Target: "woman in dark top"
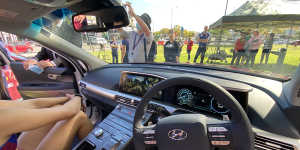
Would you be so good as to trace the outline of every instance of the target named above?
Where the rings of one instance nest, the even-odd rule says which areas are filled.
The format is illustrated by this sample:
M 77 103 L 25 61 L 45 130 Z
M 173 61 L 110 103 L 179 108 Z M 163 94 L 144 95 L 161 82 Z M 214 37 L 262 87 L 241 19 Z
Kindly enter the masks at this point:
M 165 62 L 175 63 L 179 63 L 179 58 L 180 50 L 178 42 L 175 41 L 175 33 L 170 33 L 169 37 L 169 41 L 166 42 L 164 46 L 164 52 Z

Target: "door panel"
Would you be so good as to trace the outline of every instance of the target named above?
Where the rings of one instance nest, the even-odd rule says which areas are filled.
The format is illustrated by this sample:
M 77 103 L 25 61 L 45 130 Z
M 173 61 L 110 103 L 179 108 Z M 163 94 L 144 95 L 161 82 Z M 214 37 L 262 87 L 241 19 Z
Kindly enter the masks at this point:
M 74 88 L 74 84 L 73 82 L 74 80 L 73 75 L 69 70 L 68 72 L 68 68 L 53 68 L 45 69 L 43 73 L 39 74 L 37 74 L 31 71 L 27 70 L 24 69 L 23 64 L 24 63 L 16 62 L 12 62 L 10 65 L 19 83 L 19 91 L 25 100 L 26 99 L 31 98 L 50 97 L 59 96 L 63 96 L 67 93 L 73 93 L 75 92 Z

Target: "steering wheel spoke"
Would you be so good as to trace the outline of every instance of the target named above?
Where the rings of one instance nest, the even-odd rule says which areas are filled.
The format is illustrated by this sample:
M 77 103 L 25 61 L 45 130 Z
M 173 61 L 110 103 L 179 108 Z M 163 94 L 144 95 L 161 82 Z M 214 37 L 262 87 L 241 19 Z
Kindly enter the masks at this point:
M 156 125 L 153 125 L 149 126 L 144 126 L 140 128 L 136 129 L 136 136 L 140 137 L 139 138 L 135 139 L 141 141 L 139 142 L 144 144 L 143 147 L 148 148 L 156 147 L 157 143 L 156 134 Z
M 142 133 L 144 137 L 144 144 L 148 146 L 145 147 L 149 147 L 149 146 L 151 147 L 156 146 L 157 142 L 156 137 L 156 130 L 154 129 L 155 127 L 155 125 L 151 125 L 153 126 L 148 126 L 145 128 L 144 129 L 143 133 Z
M 254 135 L 252 130 L 250 121 L 248 118 L 246 113 L 236 99 L 226 90 L 213 82 L 202 79 L 198 79 L 182 77 L 168 79 L 157 84 L 146 93 L 138 106 L 136 110 L 134 121 L 134 139 L 135 149 L 144 150 L 149 146 L 152 147 L 156 146 L 158 149 L 162 149 L 183 150 L 181 149 L 197 150 L 201 147 L 202 150 L 220 149 L 253 150 L 254 148 Z M 167 88 L 178 85 L 188 85 L 197 87 L 203 89 L 209 93 L 213 94 L 216 97 L 220 97 L 219 102 L 231 111 L 232 117 L 228 120 L 219 120 L 211 118 L 207 118 L 206 116 L 199 114 L 183 114 L 173 115 L 160 119 L 156 125 L 151 127 L 144 127 L 141 121 L 145 113 L 145 111 L 152 97 L 158 92 Z
M 232 123 L 229 121 L 222 121 L 218 120 L 220 121 L 208 121 L 207 126 L 207 133 L 208 137 L 211 147 L 216 148 L 232 148 Z

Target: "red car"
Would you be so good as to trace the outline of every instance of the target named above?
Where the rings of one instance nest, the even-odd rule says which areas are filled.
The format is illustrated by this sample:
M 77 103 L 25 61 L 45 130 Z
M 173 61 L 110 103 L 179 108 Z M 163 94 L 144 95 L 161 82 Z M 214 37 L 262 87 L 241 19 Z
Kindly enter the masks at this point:
M 20 53 L 25 53 L 29 51 L 33 51 L 33 49 L 30 43 L 31 42 L 24 42 L 26 43 L 20 42 L 22 43 L 12 44 L 7 44 L 6 47 L 8 50 L 12 52 L 17 54 Z

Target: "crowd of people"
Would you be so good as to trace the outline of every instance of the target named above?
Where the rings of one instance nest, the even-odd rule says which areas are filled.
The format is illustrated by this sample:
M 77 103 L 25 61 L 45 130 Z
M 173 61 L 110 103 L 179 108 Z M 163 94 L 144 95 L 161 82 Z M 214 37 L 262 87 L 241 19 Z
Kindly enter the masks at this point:
M 129 9 L 129 15 L 133 17 L 136 21 L 136 30 L 132 31 L 126 31 L 122 29 L 118 29 L 122 42 L 118 45 L 116 41 L 116 37 L 112 37 L 111 45 L 112 51 L 112 57 L 113 63 L 118 63 L 118 46 L 121 50 L 121 63 L 149 63 L 154 62 L 155 57 L 157 53 L 157 45 L 154 40 L 153 35 L 151 31 L 151 17 L 145 13 L 140 16 L 136 15 L 130 3 L 125 4 Z M 231 65 L 238 65 L 243 64 L 247 66 L 249 65 L 254 66 L 255 61 L 260 47 L 263 43 L 263 50 L 261 55 L 260 64 L 264 63 L 267 64 L 269 59 L 270 53 L 272 49 L 275 35 L 273 32 L 263 38 L 262 37 L 257 30 L 253 31 L 251 35 L 250 29 L 246 32 L 240 32 L 240 37 L 235 41 L 234 49 L 232 54 Z M 205 26 L 203 32 L 197 35 L 196 36 L 196 42 L 193 41 L 192 38 L 188 38 L 186 44 L 187 62 L 185 63 L 190 63 L 191 59 L 191 54 L 193 47 L 197 42 L 198 48 L 196 51 L 193 63 L 199 63 L 198 58 L 200 58 L 200 64 L 203 64 L 206 57 L 206 53 L 208 45 L 210 41 L 211 34 L 210 34 L 208 26 Z M 180 54 L 182 49 L 184 45 L 181 41 L 176 38 L 176 33 L 171 30 L 169 34 L 169 39 L 165 42 L 163 46 L 165 62 L 170 63 L 179 63 Z

